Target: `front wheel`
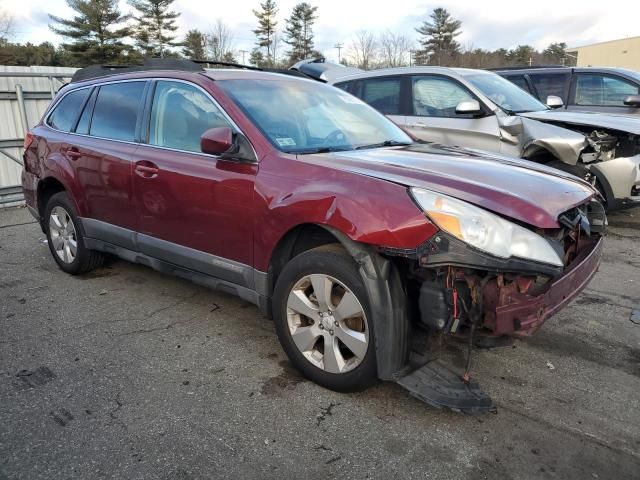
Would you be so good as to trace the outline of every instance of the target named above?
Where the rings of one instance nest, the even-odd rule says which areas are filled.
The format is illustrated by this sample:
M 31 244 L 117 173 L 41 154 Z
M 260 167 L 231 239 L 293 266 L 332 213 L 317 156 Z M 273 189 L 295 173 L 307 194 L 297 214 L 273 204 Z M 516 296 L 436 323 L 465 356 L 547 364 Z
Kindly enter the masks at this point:
M 287 264 L 277 280 L 273 301 L 273 316 L 280 343 L 291 361 L 307 378 L 329 389 L 345 392 L 363 390 L 376 382 L 377 378 L 375 347 L 375 333 L 371 319 L 368 296 L 356 264 L 352 257 L 338 245 L 329 245 L 310 250 L 297 256 Z

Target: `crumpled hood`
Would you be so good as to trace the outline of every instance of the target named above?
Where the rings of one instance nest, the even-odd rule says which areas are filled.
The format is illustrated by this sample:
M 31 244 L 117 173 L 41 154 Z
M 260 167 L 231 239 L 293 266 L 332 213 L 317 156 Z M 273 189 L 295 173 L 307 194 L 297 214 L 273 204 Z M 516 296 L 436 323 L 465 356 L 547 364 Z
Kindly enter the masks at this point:
M 382 179 L 411 187 L 420 187 L 461 199 L 497 213 L 539 228 L 557 228 L 559 215 L 595 195 L 596 191 L 587 183 L 566 173 L 527 161 L 478 151 L 434 144 L 416 144 L 406 147 L 394 147 L 298 156 L 300 160 L 327 167 Z
M 617 130 L 635 134 L 640 134 L 640 118 L 629 116 L 591 112 L 576 112 L 557 110 L 549 110 L 545 111 L 523 113 L 518 115 L 544 122 L 561 122 L 569 124 L 584 126 L 590 126 Z

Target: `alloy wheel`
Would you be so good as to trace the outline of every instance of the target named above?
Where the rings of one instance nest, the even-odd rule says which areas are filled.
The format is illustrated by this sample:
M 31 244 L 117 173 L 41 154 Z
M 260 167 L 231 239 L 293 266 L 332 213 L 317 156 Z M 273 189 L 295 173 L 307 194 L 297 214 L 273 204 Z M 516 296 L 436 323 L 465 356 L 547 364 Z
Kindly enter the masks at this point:
M 77 253 L 77 239 L 76 228 L 70 215 L 62 206 L 56 206 L 51 210 L 49 222 L 50 237 L 53 249 L 61 261 L 67 264 L 71 264 L 75 260 Z
M 360 302 L 354 293 L 340 281 L 330 276 L 322 274 L 312 274 L 304 277 L 297 282 L 289 294 L 287 302 L 287 321 L 292 340 L 300 352 L 315 366 L 329 373 L 339 374 L 355 369 L 363 360 L 369 347 L 369 332 L 366 315 Z

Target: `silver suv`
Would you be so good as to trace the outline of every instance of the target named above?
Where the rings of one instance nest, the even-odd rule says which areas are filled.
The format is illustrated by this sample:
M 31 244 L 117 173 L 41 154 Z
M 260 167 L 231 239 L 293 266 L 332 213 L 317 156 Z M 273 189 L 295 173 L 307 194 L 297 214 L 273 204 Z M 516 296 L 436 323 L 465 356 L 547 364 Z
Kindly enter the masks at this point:
M 548 107 L 562 105 L 562 99 L 551 96 L 548 106 L 495 73 L 471 69 L 436 67 L 409 67 L 375 70 L 340 76 L 342 68 L 328 62 L 313 60 L 293 66 L 298 70 L 347 91 L 379 110 L 419 139 L 430 142 L 490 151 L 543 163 L 571 173 L 589 181 L 597 187 L 605 199 L 609 210 L 640 204 L 640 118 L 591 113 L 559 111 Z M 317 74 L 322 66 L 322 78 Z

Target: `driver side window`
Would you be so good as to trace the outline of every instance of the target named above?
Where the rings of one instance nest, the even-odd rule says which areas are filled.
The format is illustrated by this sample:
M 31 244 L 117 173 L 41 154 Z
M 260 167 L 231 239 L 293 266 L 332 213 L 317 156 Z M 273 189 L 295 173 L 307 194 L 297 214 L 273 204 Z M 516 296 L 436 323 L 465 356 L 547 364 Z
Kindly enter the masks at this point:
M 149 134 L 149 144 L 162 147 L 194 152 L 201 152 L 200 137 L 208 129 L 219 127 L 232 127 L 220 110 L 203 91 L 193 86 L 181 82 L 165 81 L 158 81 L 155 89 L 151 114 Z
M 412 78 L 412 87 L 414 115 L 419 116 L 454 118 L 458 116 L 456 113 L 456 107 L 460 102 L 476 100 L 469 91 L 456 82 L 448 78 L 439 76 L 417 76 Z

